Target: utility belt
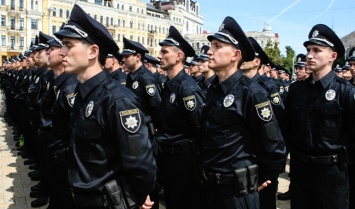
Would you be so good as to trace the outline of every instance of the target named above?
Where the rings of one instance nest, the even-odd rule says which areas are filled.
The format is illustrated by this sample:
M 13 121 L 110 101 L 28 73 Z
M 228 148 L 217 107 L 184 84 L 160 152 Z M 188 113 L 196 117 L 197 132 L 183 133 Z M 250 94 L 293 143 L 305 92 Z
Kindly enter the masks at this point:
M 216 173 L 208 171 L 204 169 L 202 171 L 204 180 L 208 181 L 208 182 L 220 185 L 234 185 L 236 190 L 236 195 L 244 195 L 257 191 L 258 185 L 258 167 L 255 163 L 245 168 L 236 169 L 233 173 L 226 174 L 220 173 Z
M 72 192 L 73 198 L 76 204 L 79 208 L 96 208 L 94 207 L 100 208 L 105 207 L 109 208 L 109 204 L 108 195 L 96 194 L 78 194 L 74 192 Z
M 164 154 L 173 155 L 179 155 L 184 154 L 182 155 L 187 155 L 192 156 L 190 155 L 194 154 L 195 148 L 197 148 L 193 140 L 188 139 L 184 139 L 173 143 L 165 144 L 159 143 L 159 152 Z

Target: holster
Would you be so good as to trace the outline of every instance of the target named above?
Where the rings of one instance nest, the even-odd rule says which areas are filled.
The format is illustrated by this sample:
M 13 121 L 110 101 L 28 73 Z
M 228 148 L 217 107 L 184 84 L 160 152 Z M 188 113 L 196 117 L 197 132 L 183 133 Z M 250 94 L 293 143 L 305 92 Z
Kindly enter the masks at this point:
M 105 184 L 105 187 L 112 202 L 114 209 L 138 209 L 139 207 L 137 203 L 136 204 L 136 199 L 126 177 L 120 176 L 117 180 L 113 180 Z
M 239 168 L 241 169 L 237 169 L 234 171 L 236 176 L 236 185 L 234 186 L 238 187 L 236 189 L 236 192 L 237 190 L 239 195 L 246 195 L 248 193 L 248 189 L 247 187 L 248 183 L 247 172 L 247 168 Z

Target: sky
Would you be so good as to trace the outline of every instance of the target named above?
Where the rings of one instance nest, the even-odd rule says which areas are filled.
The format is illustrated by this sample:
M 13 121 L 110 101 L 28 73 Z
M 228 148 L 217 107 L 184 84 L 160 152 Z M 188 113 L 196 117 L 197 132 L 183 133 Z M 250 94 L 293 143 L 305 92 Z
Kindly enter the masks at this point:
M 297 54 L 306 52 L 302 42 L 307 41 L 309 32 L 314 25 L 321 23 L 327 25 L 335 31 L 337 35 L 341 38 L 355 30 L 355 0 L 242 0 L 198 0 L 204 23 L 203 29 L 209 32 L 216 32 L 226 16 L 230 16 L 235 19 L 245 32 L 250 31 L 262 31 L 265 23 L 270 25 L 274 33 L 279 33 L 279 38 L 281 54 L 286 55 L 285 46 L 291 46 Z M 148 3 L 149 0 L 142 0 Z

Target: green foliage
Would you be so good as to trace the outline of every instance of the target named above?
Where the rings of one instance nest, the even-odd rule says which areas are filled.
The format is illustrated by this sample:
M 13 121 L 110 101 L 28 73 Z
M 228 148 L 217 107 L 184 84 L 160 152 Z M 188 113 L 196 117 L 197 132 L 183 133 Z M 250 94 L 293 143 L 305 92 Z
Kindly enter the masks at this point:
M 283 67 L 287 69 L 290 73 L 291 72 L 295 63 L 294 63 L 295 61 L 293 60 L 295 56 L 295 51 L 290 47 L 292 46 L 285 46 L 286 52 L 286 57 L 283 57 Z
M 271 40 L 272 39 L 269 39 L 266 44 L 265 48 L 264 49 L 265 52 L 272 61 L 274 63 L 278 65 L 283 65 L 283 59 L 282 61 L 280 50 L 278 46 L 278 43 L 275 42 L 274 44 Z

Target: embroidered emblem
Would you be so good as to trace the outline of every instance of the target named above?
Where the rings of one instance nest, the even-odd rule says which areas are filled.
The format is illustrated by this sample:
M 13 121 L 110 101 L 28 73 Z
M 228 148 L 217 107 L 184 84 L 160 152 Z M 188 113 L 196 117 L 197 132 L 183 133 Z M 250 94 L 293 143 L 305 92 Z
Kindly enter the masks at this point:
M 280 105 L 281 101 L 280 96 L 278 92 L 275 93 L 270 95 L 271 99 L 271 103 L 275 105 Z
M 289 86 L 286 86 L 285 89 L 286 92 L 290 91 L 289 90 Z
M 39 77 L 37 77 L 35 81 L 35 83 L 38 83 L 39 79 Z
M 131 133 L 135 133 L 139 128 L 141 124 L 141 120 L 138 109 L 130 109 L 132 110 L 121 111 L 119 112 L 121 121 L 121 123 L 124 129 Z
M 139 85 L 138 81 L 134 81 L 136 82 L 133 82 L 132 87 L 133 89 L 137 89 Z
M 302 62 L 300 61 L 302 60 L 300 56 L 297 61 L 298 62 Z
M 153 84 L 149 84 L 151 85 L 147 85 L 145 86 L 147 94 L 150 96 L 154 96 L 155 94 L 155 85 Z
M 77 94 L 76 92 L 75 94 L 73 93 L 71 94 L 70 94 L 66 96 L 69 106 L 72 107 L 74 106 L 75 98 Z
M 336 92 L 332 89 L 329 89 L 325 94 L 325 98 L 329 101 L 333 100 L 336 96 Z
M 282 86 L 280 86 L 280 94 L 283 94 L 284 92 L 284 87 Z
M 93 101 L 90 101 L 87 106 L 85 112 L 85 116 L 88 117 L 90 116 L 93 110 L 94 105 Z
M 187 110 L 192 111 L 196 108 L 196 100 L 195 95 L 190 95 L 192 96 L 185 97 L 183 98 L 184 104 Z
M 228 94 L 230 95 L 227 95 L 224 99 L 223 103 L 224 107 L 229 107 L 233 104 L 234 100 L 234 96 L 232 94 Z
M 319 35 L 319 31 L 318 30 L 314 30 L 316 31 L 313 31 L 312 36 L 312 38 L 314 38 L 318 36 Z
M 270 103 L 270 101 L 268 101 L 255 105 L 257 111 L 258 117 L 267 122 L 271 120 L 272 118 L 273 113 L 272 110 Z
M 224 29 L 225 24 L 223 22 L 219 28 L 219 32 L 220 31 L 223 29 Z
M 174 103 L 174 102 L 176 98 L 176 96 L 173 92 L 170 97 L 170 103 Z

